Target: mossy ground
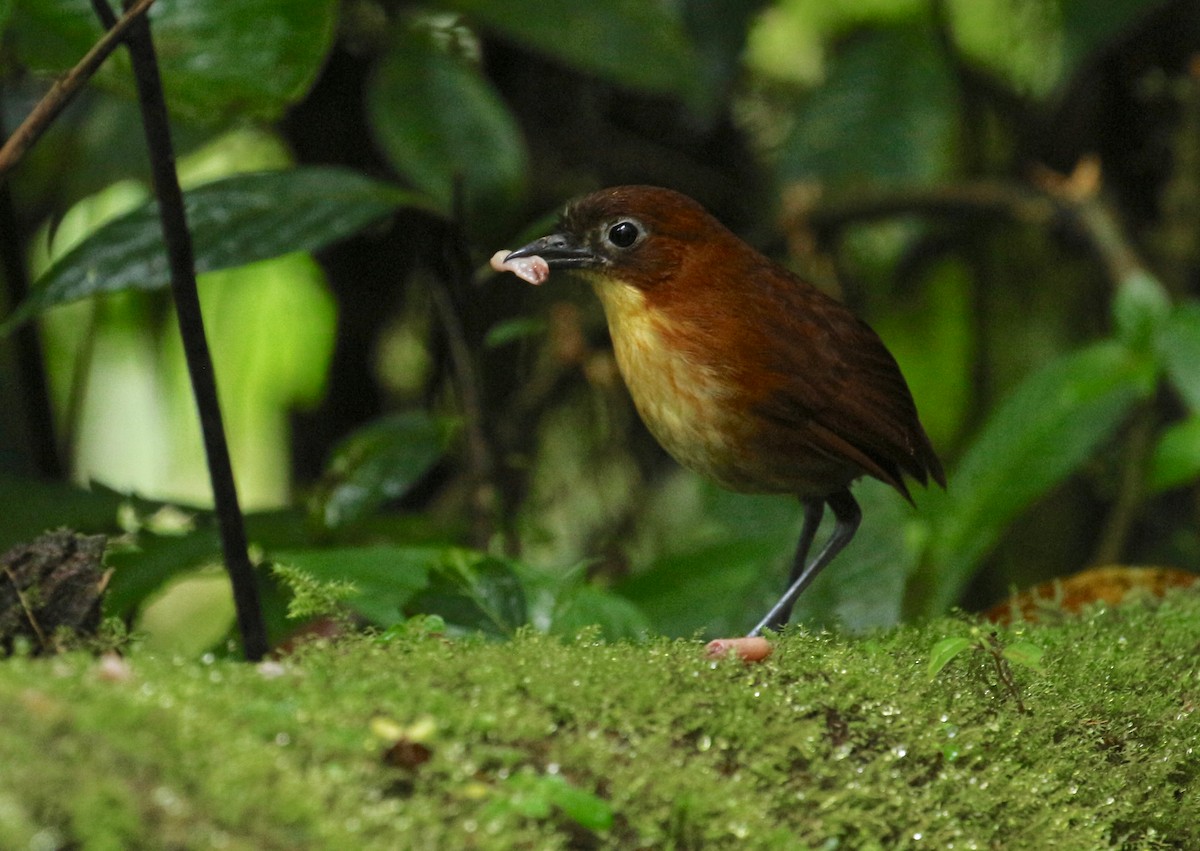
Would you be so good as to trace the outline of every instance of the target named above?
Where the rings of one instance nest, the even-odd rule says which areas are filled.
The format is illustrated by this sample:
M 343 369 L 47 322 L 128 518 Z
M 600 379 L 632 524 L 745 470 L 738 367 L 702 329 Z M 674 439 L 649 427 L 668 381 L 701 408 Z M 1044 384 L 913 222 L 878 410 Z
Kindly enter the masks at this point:
M 1001 682 L 992 653 L 968 649 L 930 678 L 930 651 L 946 636 L 971 635 L 974 623 L 951 618 L 859 638 L 790 630 L 766 664 L 709 663 L 696 642 L 599 643 L 584 636 L 572 643 L 529 633 L 504 643 L 411 636 L 387 640 L 362 636 L 306 648 L 273 671 L 225 660 L 184 660 L 131 650 L 127 676 L 107 674 L 94 657 L 80 653 L 51 659 L 11 658 L 0 667 L 0 848 L 225 848 L 229 849 L 562 848 L 1200 848 L 1200 594 L 1177 594 L 1160 605 L 1101 610 L 1055 625 L 1000 630 L 1000 644 L 1027 640 L 1045 649 L 1041 670 L 1012 665 L 1016 693 Z

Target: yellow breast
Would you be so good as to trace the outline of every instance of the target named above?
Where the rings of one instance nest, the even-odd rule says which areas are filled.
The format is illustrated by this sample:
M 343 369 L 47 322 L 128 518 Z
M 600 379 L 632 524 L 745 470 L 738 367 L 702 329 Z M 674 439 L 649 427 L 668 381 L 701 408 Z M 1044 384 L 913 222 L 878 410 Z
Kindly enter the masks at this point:
M 738 422 L 736 407 L 728 403 L 734 390 L 727 375 L 710 359 L 696 357 L 696 329 L 677 327 L 647 304 L 641 289 L 597 276 L 591 282 L 604 307 L 617 363 L 641 418 L 660 444 L 681 464 L 737 491 L 746 488 L 738 471 L 738 446 L 750 423 Z

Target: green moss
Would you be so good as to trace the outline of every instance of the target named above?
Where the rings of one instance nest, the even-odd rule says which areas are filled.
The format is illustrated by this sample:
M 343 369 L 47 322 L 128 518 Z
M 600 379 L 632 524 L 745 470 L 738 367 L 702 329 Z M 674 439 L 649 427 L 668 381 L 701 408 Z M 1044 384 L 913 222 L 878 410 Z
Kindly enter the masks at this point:
M 1200 595 L 1179 595 L 1157 608 L 1099 610 L 1074 622 L 999 631 L 1000 646 L 1024 640 L 1045 649 L 1039 670 L 1012 664 L 1012 687 L 1001 682 L 992 653 L 966 649 L 930 679 L 930 652 L 946 636 L 971 634 L 972 624 L 952 618 L 859 638 L 791 631 L 762 666 L 708 662 L 695 642 L 601 643 L 588 635 L 570 643 L 529 633 L 505 643 L 414 636 L 385 641 L 366 637 L 306 648 L 285 662 L 280 675 L 231 661 L 186 661 L 135 650 L 129 679 L 105 679 L 96 660 L 81 654 L 43 660 L 15 658 L 0 665 L 0 846 L 77 843 L 80 848 L 508 848 L 1200 848 Z

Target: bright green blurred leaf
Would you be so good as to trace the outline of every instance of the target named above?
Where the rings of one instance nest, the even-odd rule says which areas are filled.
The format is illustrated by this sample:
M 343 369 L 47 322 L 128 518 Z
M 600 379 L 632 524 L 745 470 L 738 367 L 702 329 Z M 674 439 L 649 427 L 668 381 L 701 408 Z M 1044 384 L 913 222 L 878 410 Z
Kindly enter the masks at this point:
M 332 44 L 339 5 L 335 0 L 239 0 L 235 3 L 212 3 L 205 0 L 158 0 L 149 13 L 168 106 L 175 113 L 198 123 L 210 124 L 252 118 L 270 121 L 279 117 L 286 106 L 300 99 L 313 83 Z M 28 0 L 19 4 L 11 29 L 20 59 L 38 71 L 59 72 L 73 66 L 103 33 L 90 3 L 85 0 Z M 97 77 L 105 85 L 132 95 L 133 83 L 125 50 L 116 51 Z
M 488 811 L 495 814 L 516 813 L 526 818 L 543 820 L 549 818 L 555 809 L 585 829 L 598 832 L 608 830 L 613 824 L 613 809 L 603 798 L 572 784 L 560 775 L 539 775 L 525 770 L 509 777 L 497 791 L 498 795 L 488 804 Z
M 1193 413 L 1200 413 L 1200 302 L 1193 299 L 1178 305 L 1162 328 L 1157 340 L 1157 350 L 1170 381 Z
M 973 645 L 971 639 L 959 636 L 944 638 L 936 643 L 932 649 L 927 669 L 927 675 L 932 681 L 954 658 Z
M 229 579 L 219 568 L 214 567 L 186 573 L 165 584 L 141 609 L 140 617 L 135 621 L 135 627 L 145 647 L 153 652 L 195 657 L 215 646 L 227 636 L 235 623 L 235 611 Z
M 1019 640 L 1007 645 L 1002 649 L 1002 656 L 1010 662 L 1038 672 L 1044 672 L 1043 659 L 1046 651 L 1042 647 L 1026 640 Z
M 1139 269 L 1124 277 L 1118 284 L 1112 306 L 1114 322 L 1118 337 L 1133 349 L 1143 349 L 1148 345 L 1172 311 L 1170 297 L 1160 282 L 1148 272 Z
M 428 586 L 431 573 L 441 564 L 445 556 L 445 549 L 432 547 L 377 546 L 283 551 L 272 553 L 272 560 L 304 572 L 316 580 L 329 583 L 351 582 L 357 590 L 356 594 L 347 598 L 346 603 L 360 615 L 375 625 L 386 628 L 403 621 L 403 609 L 415 595 Z
M 604 3 L 581 3 L 570 0 L 448 0 L 448 6 L 468 15 L 477 25 L 532 49 L 554 57 L 580 70 L 589 71 L 627 86 L 694 97 L 698 93 L 699 65 L 672 5 L 641 0 L 610 0 Z
M 1062 49 L 1063 43 L 1060 4 L 1042 0 L 951 0 L 947 5 L 955 46 L 969 60 L 1002 78 L 1015 90 L 1036 94 L 1045 94 L 1058 82 L 1063 65 Z
M 570 783 L 560 775 L 551 775 L 543 778 L 551 802 L 560 809 L 565 816 L 590 831 L 605 831 L 612 827 L 614 817 L 612 808 L 607 801 L 595 794 Z
M 1150 491 L 1156 493 L 1189 484 L 1200 478 L 1200 416 L 1193 416 L 1169 426 L 1160 434 L 1151 459 L 1146 485 Z
M 361 518 L 388 501 L 400 498 L 444 456 L 453 428 L 450 421 L 433 417 L 423 411 L 411 411 L 387 417 L 364 426 L 345 440 L 335 449 L 321 486 L 313 501 L 314 512 L 326 528 L 335 529 Z
M 528 621 L 524 588 L 512 566 L 503 560 L 474 552 L 456 549 L 447 551 L 441 561 L 431 570 L 429 586 L 409 602 L 408 608 L 413 612 L 441 615 L 449 626 L 480 631 L 503 637 L 510 636 Z
M 198 273 L 234 267 L 292 252 L 314 250 L 352 234 L 401 206 L 418 206 L 423 202 L 416 196 L 348 170 L 333 168 L 303 168 L 295 170 L 241 174 L 185 192 L 185 202 Z M 168 265 L 155 201 L 103 225 L 56 262 L 39 278 L 29 298 L 0 326 L 0 336 L 45 309 L 96 294 L 131 289 L 157 289 L 168 285 Z
M 1115 342 L 1102 342 L 1054 361 L 1026 378 L 990 418 L 950 478 L 948 492 L 916 495 L 923 514 L 930 520 L 932 536 L 925 569 L 917 574 L 909 589 L 908 607 L 911 614 L 943 612 L 955 602 L 977 566 L 1010 521 L 1081 466 L 1116 429 L 1136 403 L 1152 394 L 1155 384 L 1155 365 Z
M 525 191 L 527 156 L 520 130 L 504 103 L 472 63 L 436 38 L 426 27 L 416 24 L 401 31 L 370 83 L 367 95 L 368 112 L 377 142 L 401 176 L 434 198 L 442 213 L 453 211 L 455 182 L 461 180 L 465 192 L 468 220 L 471 225 L 518 209 Z
M 831 185 L 849 185 L 869 181 L 912 182 L 948 175 L 955 163 L 955 133 L 958 102 L 951 74 L 928 28 L 914 25 L 875 30 L 854 40 L 829 63 L 826 82 L 811 93 L 796 112 L 793 132 L 784 144 L 779 160 L 779 173 L 784 183 L 815 182 Z

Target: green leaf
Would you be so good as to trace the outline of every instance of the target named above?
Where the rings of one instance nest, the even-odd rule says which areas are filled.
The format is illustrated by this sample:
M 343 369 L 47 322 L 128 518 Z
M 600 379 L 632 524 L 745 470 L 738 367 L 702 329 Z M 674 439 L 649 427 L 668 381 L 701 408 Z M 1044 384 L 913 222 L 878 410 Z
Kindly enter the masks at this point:
M 558 774 L 543 778 L 551 802 L 561 810 L 564 815 L 586 829 L 599 832 L 607 830 L 612 827 L 614 816 L 611 805 L 604 799 L 593 793 L 572 784 Z
M 973 645 L 972 640 L 966 637 L 956 636 L 943 639 L 936 643 L 932 649 L 927 669 L 927 676 L 932 680 L 955 658 Z
M 1109 438 L 1138 401 L 1149 397 L 1155 386 L 1154 362 L 1108 340 L 1059 359 L 1027 377 L 990 418 L 950 478 L 948 491 L 916 495 L 923 515 L 930 519 L 932 536 L 924 570 L 916 574 L 908 590 L 907 607 L 910 613 L 939 614 L 955 602 L 982 558 L 990 551 L 1010 521 L 1077 469 Z
M 671 5 L 640 0 L 610 0 L 604 3 L 579 3 L 572 0 L 450 0 L 446 5 L 467 15 L 482 28 L 578 68 L 634 88 L 696 97 L 700 70 L 696 56 Z
M 1113 315 L 1118 337 L 1133 349 L 1144 349 L 1153 339 L 1172 312 L 1170 298 L 1162 284 L 1152 275 L 1139 268 L 1126 276 L 1118 284 L 1113 302 Z
M 304 572 L 314 579 L 327 583 L 351 582 L 357 593 L 347 597 L 346 603 L 360 615 L 375 625 L 386 628 L 402 621 L 404 607 L 420 592 L 429 586 L 431 574 L 441 565 L 446 552 L 443 548 L 379 546 L 282 551 L 271 554 L 272 560 Z
M 334 0 L 239 0 L 235 3 L 212 3 L 205 0 L 159 0 L 149 14 L 167 102 L 173 113 L 197 123 L 223 123 L 233 119 L 273 120 L 307 92 L 323 64 L 333 40 L 339 4 Z M 88 0 L 40 0 L 20 4 L 12 22 L 19 58 L 35 70 L 53 73 L 72 67 L 103 33 Z M 97 75 L 101 83 L 131 96 L 134 90 L 126 51 L 116 51 Z
M 573 785 L 560 775 L 538 775 L 526 770 L 509 777 L 499 791 L 500 795 L 489 804 L 488 811 L 496 814 L 514 812 L 526 818 L 542 820 L 549 818 L 555 808 L 582 827 L 597 832 L 608 830 L 613 825 L 613 811 L 608 802 L 591 792 Z
M 106 555 L 106 562 L 113 570 L 107 589 L 104 604 L 105 614 L 125 618 L 141 609 L 145 602 L 170 581 L 203 565 L 221 562 L 220 540 L 209 522 L 207 528 L 185 535 L 157 535 L 145 532 L 138 534 L 135 543 L 128 547 L 113 548 Z
M 1002 656 L 1010 662 L 1038 672 L 1044 672 L 1043 659 L 1046 651 L 1042 647 L 1026 640 L 1019 640 L 1005 646 L 1002 651 Z
M 380 419 L 358 430 L 336 448 L 313 502 L 313 512 L 327 529 L 340 528 L 369 514 L 388 501 L 400 498 L 444 456 L 453 428 L 453 422 L 445 418 L 435 418 L 422 411 L 412 411 Z
M 12 6 L 12 0 L 0 0 L 0 33 L 2 33 L 9 17 Z
M 1200 416 L 1193 416 L 1185 420 L 1170 425 L 1160 434 L 1151 459 L 1146 485 L 1153 494 L 1189 484 L 1200 478 Z
M 429 587 L 408 602 L 407 611 L 441 615 L 448 625 L 470 630 L 477 630 L 503 637 L 510 636 L 528 621 L 524 589 L 512 566 L 503 560 L 475 552 L 454 549 L 446 551 L 439 563 L 431 570 Z
M 766 587 L 772 575 L 770 565 L 780 554 L 780 541 L 756 537 L 720 541 L 691 551 L 665 556 L 654 563 L 648 570 L 617 585 L 615 591 L 633 602 L 650 620 L 657 632 L 674 637 L 692 636 L 701 631 L 707 635 L 738 634 L 744 632 L 755 623 L 762 612 L 758 611 L 764 592 L 769 596 L 772 590 Z
M 600 634 L 607 641 L 641 638 L 651 630 L 649 621 L 639 608 L 623 597 L 592 585 L 580 583 L 561 593 L 556 601 L 550 629 L 551 633 L 572 638 L 591 627 L 599 627 Z
M 114 534 L 120 531 L 117 522 L 118 510 L 124 499 L 121 495 L 111 491 L 93 491 L 59 482 L 53 482 L 38 478 L 17 476 L 0 470 L 0 553 L 19 543 L 29 541 L 48 530 L 67 525 L 75 531 L 87 534 Z
M 185 192 L 185 204 L 198 273 L 238 266 L 296 251 L 312 251 L 352 234 L 402 206 L 420 206 L 418 197 L 348 170 L 333 168 L 303 168 L 294 170 L 240 174 Z M 46 308 L 102 293 L 134 289 L 158 289 L 168 285 L 168 262 L 163 243 L 156 202 L 151 202 L 102 226 L 52 265 L 37 281 L 31 294 L 0 327 L 0 337 Z
M 781 150 L 779 170 L 784 183 L 809 182 L 844 186 L 869 181 L 922 181 L 948 174 L 954 165 L 957 100 L 952 77 L 929 29 L 914 25 L 875 30 L 854 41 L 830 63 L 826 83 L 813 91 L 796 113 L 793 131 Z
M 443 213 L 452 212 L 456 181 L 462 180 L 470 222 L 485 221 L 518 209 L 525 192 L 527 156 L 520 130 L 504 103 L 474 65 L 435 38 L 428 28 L 416 24 L 402 30 L 368 86 L 367 104 L 371 125 L 383 152 L 401 175 L 432 198 Z
M 1200 413 L 1200 357 L 1200 301 L 1192 299 L 1179 304 L 1166 321 L 1157 339 L 1157 351 L 1170 381 L 1193 413 Z

